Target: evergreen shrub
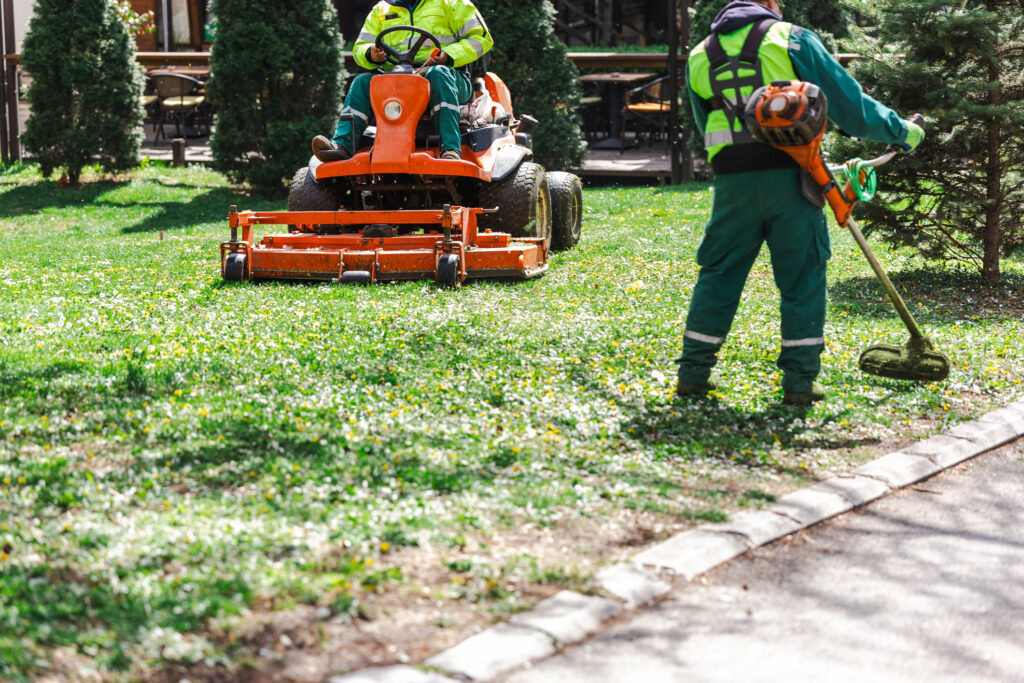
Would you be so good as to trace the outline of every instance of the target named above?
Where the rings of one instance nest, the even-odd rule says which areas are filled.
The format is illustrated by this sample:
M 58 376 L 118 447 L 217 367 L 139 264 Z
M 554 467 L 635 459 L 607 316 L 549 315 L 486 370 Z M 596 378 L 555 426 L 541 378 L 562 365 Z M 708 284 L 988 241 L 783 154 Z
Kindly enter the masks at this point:
M 37 0 L 21 54 L 21 65 L 32 80 L 27 96 L 31 111 L 22 140 L 28 152 L 39 164 L 44 177 L 49 177 L 55 169 L 63 167 L 68 184 L 77 186 L 82 168 L 97 161 L 107 172 L 127 169 L 137 164 L 143 114 L 140 100 L 143 84 L 141 70 L 135 62 L 135 45 L 128 28 L 118 16 L 111 0 Z
M 475 0 L 495 41 L 489 55 L 489 70 L 495 72 L 511 90 L 515 115 L 528 114 L 540 121 L 533 132 L 535 160 L 550 172 L 580 166 L 585 155 L 580 119 L 577 110 L 581 94 L 578 70 L 566 57 L 567 48 L 553 33 L 555 11 L 550 0 Z
M 211 146 L 216 169 L 227 174 L 234 182 L 246 182 L 266 196 L 281 196 L 295 170 L 309 161 L 311 138 L 317 134 L 332 135 L 341 106 L 344 77 L 342 42 L 336 13 L 330 0 L 292 0 L 288 2 L 253 2 L 249 0 L 213 0 L 212 10 L 217 18 L 217 34 L 211 50 L 211 76 L 207 93 L 216 110 Z
M 926 140 L 911 154 L 900 156 L 879 170 L 879 196 L 858 208 L 858 215 L 891 244 L 912 246 L 931 258 L 962 263 L 979 271 L 990 284 L 1000 281 L 1000 259 L 1024 251 L 1024 84 L 1024 14 L 1020 0 L 879 0 L 873 39 L 852 46 L 867 58 L 855 60 L 850 67 L 853 74 L 878 99 L 907 117 L 918 111 L 928 119 Z M 858 142 L 840 141 L 837 153 L 844 156 L 869 156 L 877 152 Z

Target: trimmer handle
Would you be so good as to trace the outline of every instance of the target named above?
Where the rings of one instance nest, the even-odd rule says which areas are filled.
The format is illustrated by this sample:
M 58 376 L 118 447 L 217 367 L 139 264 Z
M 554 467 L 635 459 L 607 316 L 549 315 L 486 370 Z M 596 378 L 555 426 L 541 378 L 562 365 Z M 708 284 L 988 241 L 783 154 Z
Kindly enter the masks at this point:
M 910 117 L 909 121 L 917 125 L 923 129 L 927 130 L 926 119 L 923 115 L 919 113 L 915 113 Z

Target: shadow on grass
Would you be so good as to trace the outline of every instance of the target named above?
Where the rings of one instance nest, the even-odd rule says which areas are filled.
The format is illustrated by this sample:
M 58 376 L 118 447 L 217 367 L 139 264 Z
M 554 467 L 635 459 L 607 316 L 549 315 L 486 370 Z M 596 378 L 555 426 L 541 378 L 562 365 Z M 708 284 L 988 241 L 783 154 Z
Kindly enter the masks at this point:
M 920 268 L 915 270 L 889 273 L 889 277 L 915 317 L 940 323 L 976 316 L 990 321 L 1017 320 L 1024 318 L 1024 275 L 1004 272 L 1000 286 L 991 286 L 977 272 L 954 269 Z M 851 314 L 871 318 L 884 318 L 896 315 L 880 282 L 875 277 L 854 277 L 833 282 L 828 290 L 831 303 L 849 307 Z
M 96 203 L 96 199 L 106 193 L 128 184 L 127 181 L 102 180 L 81 185 L 75 188 L 60 189 L 56 181 L 45 181 L 17 186 L 8 191 L 0 193 L 4 207 L 4 214 L 9 217 L 38 213 L 46 209 L 78 207 L 83 205 Z
M 254 201 L 242 191 L 226 188 L 213 188 L 194 197 L 186 202 L 161 202 L 146 204 L 160 207 L 160 211 L 133 225 L 122 228 L 121 232 L 127 234 L 160 231 L 170 231 L 189 227 L 202 223 L 222 221 L 226 232 L 229 207 L 234 204 L 243 209 L 246 202 Z

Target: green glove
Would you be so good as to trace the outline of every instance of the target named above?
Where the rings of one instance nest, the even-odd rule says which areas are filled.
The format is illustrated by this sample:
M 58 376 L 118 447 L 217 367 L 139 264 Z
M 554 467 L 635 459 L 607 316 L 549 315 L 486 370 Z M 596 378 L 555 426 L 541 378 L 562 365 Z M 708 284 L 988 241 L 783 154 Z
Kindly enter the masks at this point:
M 922 127 L 910 121 L 903 121 L 907 127 L 907 133 L 904 142 L 901 146 L 905 152 L 913 151 L 921 142 L 925 136 L 925 132 Z

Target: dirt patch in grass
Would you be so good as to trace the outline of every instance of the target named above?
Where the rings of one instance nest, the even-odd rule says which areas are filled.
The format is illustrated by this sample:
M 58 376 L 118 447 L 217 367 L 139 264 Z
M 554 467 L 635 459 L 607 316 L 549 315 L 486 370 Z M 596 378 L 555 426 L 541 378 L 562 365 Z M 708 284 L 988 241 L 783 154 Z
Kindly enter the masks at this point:
M 401 570 L 401 579 L 376 592 L 364 592 L 360 597 L 360 617 L 353 619 L 332 617 L 326 610 L 304 605 L 277 611 L 254 610 L 232 623 L 226 623 L 203 634 L 241 664 L 233 671 L 207 664 L 169 665 L 161 670 L 138 670 L 138 677 L 160 683 L 177 683 L 183 678 L 193 681 L 314 683 L 338 673 L 382 665 L 419 662 L 524 609 L 565 588 L 592 592 L 588 581 L 601 568 L 636 553 L 637 547 L 659 540 L 692 523 L 666 515 L 643 511 L 615 510 L 603 517 L 569 516 L 550 527 L 527 524 L 467 538 L 460 547 L 431 544 L 389 552 L 386 563 Z

